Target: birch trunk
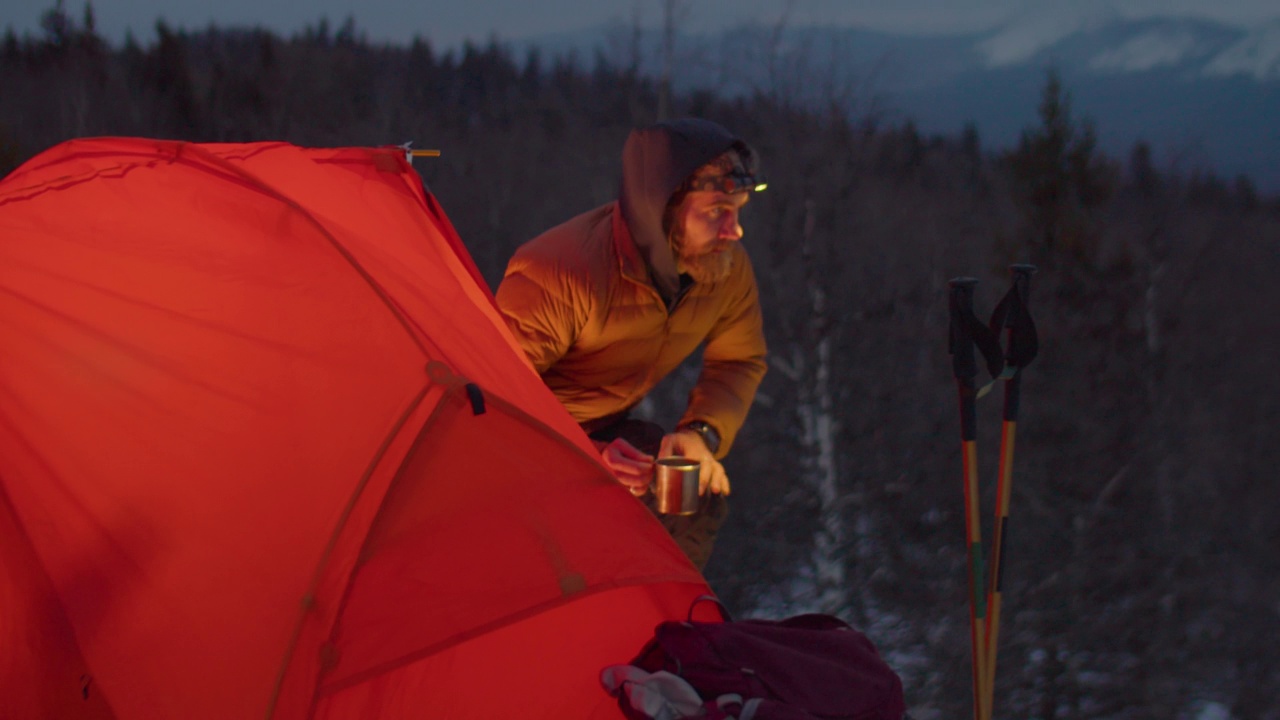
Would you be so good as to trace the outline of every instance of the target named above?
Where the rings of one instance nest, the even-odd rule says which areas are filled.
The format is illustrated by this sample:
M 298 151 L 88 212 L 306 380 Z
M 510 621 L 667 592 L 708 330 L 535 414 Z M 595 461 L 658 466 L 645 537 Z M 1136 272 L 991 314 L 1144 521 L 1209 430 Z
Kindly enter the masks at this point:
M 816 611 L 835 614 L 849 605 L 844 558 L 845 528 L 839 503 L 840 499 L 837 448 L 838 425 L 831 383 L 831 341 L 827 296 L 814 251 L 815 204 L 812 200 L 806 202 L 803 249 L 812 315 L 803 350 L 812 362 L 806 364 L 810 372 L 802 380 L 802 402 L 799 411 L 803 433 L 802 437 L 804 480 L 814 491 L 819 503 L 819 521 L 815 533 L 811 562 L 813 577 L 813 606 Z

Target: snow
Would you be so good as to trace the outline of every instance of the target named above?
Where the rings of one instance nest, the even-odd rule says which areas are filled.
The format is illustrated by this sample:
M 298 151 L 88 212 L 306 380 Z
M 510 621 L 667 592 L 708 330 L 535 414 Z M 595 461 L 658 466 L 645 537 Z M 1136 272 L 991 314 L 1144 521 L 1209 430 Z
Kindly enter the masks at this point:
M 1005 66 L 1027 61 L 1037 53 L 1052 46 L 1076 33 L 1100 27 L 1117 19 L 1119 15 L 1111 3 L 1106 0 L 1082 0 L 1077 2 L 1039 6 L 1021 15 L 989 37 L 978 44 L 978 51 L 984 56 L 986 65 L 991 68 Z
M 1090 61 L 1089 65 L 1092 70 L 1125 72 L 1144 71 L 1163 66 L 1174 65 L 1192 56 L 1202 48 L 1202 43 L 1191 31 L 1156 29 L 1138 35 L 1128 40 L 1118 47 L 1099 54 Z
M 1280 80 L 1280 19 L 1254 29 L 1238 42 L 1226 49 L 1205 66 L 1203 73 L 1207 76 L 1247 75 L 1261 81 Z
M 1212 702 L 1204 702 L 1197 710 L 1194 715 L 1194 720 L 1231 720 L 1232 716 L 1228 708 L 1220 703 Z

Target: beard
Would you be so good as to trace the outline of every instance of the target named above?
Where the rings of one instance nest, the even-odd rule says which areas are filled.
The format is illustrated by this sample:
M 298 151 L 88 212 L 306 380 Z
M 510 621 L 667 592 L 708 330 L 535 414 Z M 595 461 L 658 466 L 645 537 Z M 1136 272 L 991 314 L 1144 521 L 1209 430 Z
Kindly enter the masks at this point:
M 672 241 L 676 251 L 677 267 L 678 272 L 688 274 L 696 283 L 712 283 L 724 280 L 728 277 L 732 269 L 733 254 L 730 250 L 731 241 L 718 241 L 698 252 L 692 251 L 685 247 L 683 235 L 676 235 Z

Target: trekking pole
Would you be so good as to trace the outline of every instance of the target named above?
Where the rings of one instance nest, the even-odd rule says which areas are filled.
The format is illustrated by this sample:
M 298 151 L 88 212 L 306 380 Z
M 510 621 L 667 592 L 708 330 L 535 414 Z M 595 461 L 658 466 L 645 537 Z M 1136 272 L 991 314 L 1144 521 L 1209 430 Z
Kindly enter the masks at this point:
M 986 696 L 985 627 L 986 612 L 984 570 L 979 512 L 980 502 L 978 483 L 976 443 L 976 394 L 975 381 L 977 370 L 974 354 L 975 344 L 981 344 L 992 375 L 999 375 L 1003 359 L 997 351 L 992 357 L 991 348 L 994 339 L 989 330 L 973 314 L 973 292 L 977 279 L 961 276 L 950 281 L 950 318 L 949 341 L 959 396 L 968 567 L 973 675 L 974 720 L 984 720 L 983 701 Z
M 990 566 L 989 614 L 985 653 L 987 666 L 984 672 L 986 686 L 982 707 L 985 713 L 984 720 L 991 719 L 994 703 L 994 686 L 1002 596 L 1003 554 L 1007 539 L 1008 517 L 1013 475 L 1013 459 L 1020 398 L 1021 371 L 1034 359 L 1038 351 L 1038 337 L 1029 309 L 1030 277 L 1037 270 L 1034 265 L 1018 264 L 1011 266 L 1011 287 L 994 311 L 988 328 L 998 338 L 1002 330 L 1008 329 L 1004 369 L 1000 376 L 1005 380 L 1002 431 L 996 505 Z

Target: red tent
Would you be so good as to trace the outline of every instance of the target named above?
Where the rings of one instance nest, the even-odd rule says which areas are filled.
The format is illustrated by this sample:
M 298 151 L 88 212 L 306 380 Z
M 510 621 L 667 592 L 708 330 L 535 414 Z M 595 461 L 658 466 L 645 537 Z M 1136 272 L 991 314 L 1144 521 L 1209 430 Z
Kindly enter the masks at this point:
M 601 466 L 588 441 L 524 361 L 448 221 L 398 148 L 304 149 L 281 143 L 211 145 L 119 138 L 69 141 L 37 156 L 0 182 L 0 712 L 6 718 L 384 718 L 617 717 L 616 704 L 598 685 L 600 668 L 629 659 L 660 621 L 684 616 L 693 598 L 709 589 L 656 522 Z

